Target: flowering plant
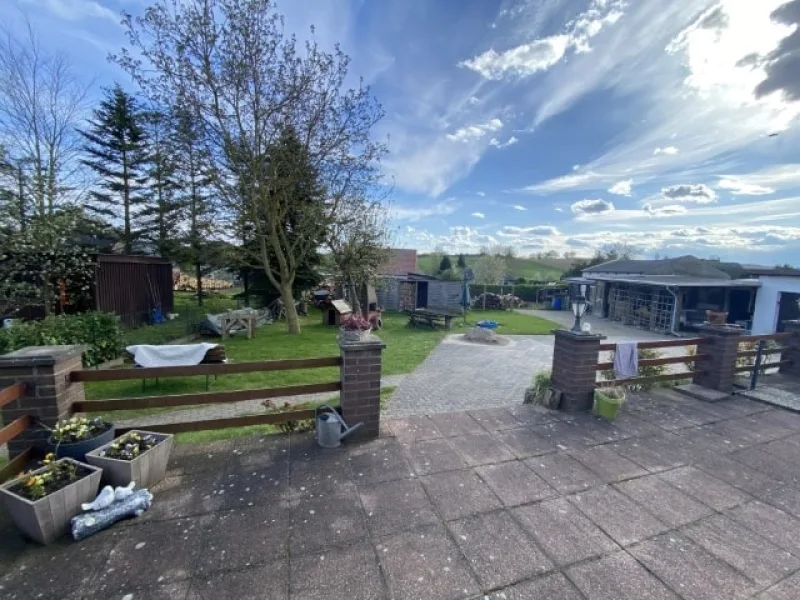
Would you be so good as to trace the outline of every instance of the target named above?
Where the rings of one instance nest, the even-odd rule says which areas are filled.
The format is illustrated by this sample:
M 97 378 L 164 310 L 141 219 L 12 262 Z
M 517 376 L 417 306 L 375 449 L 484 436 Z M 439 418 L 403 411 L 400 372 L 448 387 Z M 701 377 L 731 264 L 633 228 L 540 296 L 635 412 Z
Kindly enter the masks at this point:
M 90 439 L 101 434 L 109 429 L 112 426 L 98 417 L 91 419 L 84 417 L 73 416 L 72 418 L 59 421 L 51 431 L 52 441 L 58 443 L 72 443 Z
M 372 325 L 369 321 L 359 314 L 353 314 L 346 317 L 342 318 L 341 325 L 341 329 L 348 331 L 371 331 Z
M 69 460 L 57 461 L 53 453 L 48 453 L 42 462 L 44 466 L 38 473 L 22 474 L 20 478 L 20 484 L 15 492 L 31 500 L 38 500 L 56 491 L 77 480 L 80 476 L 77 464 Z
M 142 435 L 135 431 L 129 433 L 115 441 L 102 453 L 107 458 L 130 461 L 136 458 L 148 450 L 154 447 L 158 444 L 158 440 L 153 435 Z

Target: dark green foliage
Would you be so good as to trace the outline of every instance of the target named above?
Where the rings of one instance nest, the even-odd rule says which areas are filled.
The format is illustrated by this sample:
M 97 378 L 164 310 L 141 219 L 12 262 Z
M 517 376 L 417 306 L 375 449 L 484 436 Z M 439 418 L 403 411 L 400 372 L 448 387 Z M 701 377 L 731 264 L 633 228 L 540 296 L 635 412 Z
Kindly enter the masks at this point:
M 448 255 L 444 255 L 439 265 L 439 272 L 451 270 L 452 268 L 452 264 L 450 259 Z
M 31 321 L 18 324 L 8 329 L 0 329 L 0 353 L 5 353 L 28 346 L 81 344 L 87 347 L 83 356 L 84 366 L 93 366 L 120 356 L 124 347 L 121 327 L 118 318 L 114 315 L 95 312 L 88 312 L 82 314 L 52 316 L 40 321 Z
M 146 133 L 142 125 L 142 112 L 134 98 L 117 85 L 108 91 L 89 122 L 89 130 L 81 132 L 87 142 L 85 152 L 90 156 L 82 162 L 91 168 L 101 179 L 100 188 L 93 191 L 87 209 L 102 217 L 113 219 L 121 218 L 123 223 L 122 238 L 125 253 L 130 254 L 136 248 L 143 233 L 141 225 L 141 208 L 146 202 L 143 188 L 148 176 L 147 168 L 149 159 L 146 146 Z
M 467 267 L 466 260 L 464 254 L 459 254 L 457 261 L 457 267 L 460 269 L 464 269 Z

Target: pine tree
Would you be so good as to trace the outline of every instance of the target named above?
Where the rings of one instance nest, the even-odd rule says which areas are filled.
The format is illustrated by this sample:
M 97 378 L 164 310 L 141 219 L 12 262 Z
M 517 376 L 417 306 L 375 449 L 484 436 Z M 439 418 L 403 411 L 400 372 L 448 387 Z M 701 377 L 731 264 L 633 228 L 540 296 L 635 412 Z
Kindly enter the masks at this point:
M 169 116 L 156 108 L 143 114 L 143 123 L 146 130 L 149 145 L 148 186 L 144 194 L 148 205 L 140 213 L 144 229 L 144 237 L 153 247 L 157 255 L 166 258 L 174 258 L 178 247 L 178 228 L 183 206 L 181 200 L 177 197 L 178 183 L 176 179 L 177 167 L 177 158 L 175 152 L 175 131 Z
M 203 142 L 202 132 L 197 124 L 200 120 L 185 104 L 176 108 L 174 117 L 175 131 L 173 142 L 173 153 L 176 159 L 175 174 L 181 190 L 178 197 L 188 228 L 183 239 L 183 259 L 194 267 L 196 282 L 198 305 L 202 305 L 203 301 L 202 277 L 206 266 L 211 262 L 213 252 L 209 244 L 214 235 L 215 223 L 209 192 L 212 179 L 209 157 Z
M 440 262 L 439 269 L 440 272 L 448 271 L 452 269 L 452 264 L 450 259 L 448 255 L 444 255 Z
M 142 113 L 134 97 L 128 94 L 117 84 L 114 88 L 106 90 L 106 96 L 94 111 L 89 130 L 80 132 L 87 141 L 85 151 L 91 157 L 81 162 L 93 169 L 101 179 L 99 189 L 93 191 L 87 209 L 100 216 L 113 219 L 122 216 L 122 240 L 125 254 L 133 253 L 143 232 L 141 226 L 141 207 L 147 201 L 142 190 L 147 179 L 147 166 L 149 159 L 146 147 L 146 134 L 141 124 Z
M 457 261 L 457 265 L 459 269 L 464 269 L 467 267 L 465 258 L 464 254 L 459 254 Z

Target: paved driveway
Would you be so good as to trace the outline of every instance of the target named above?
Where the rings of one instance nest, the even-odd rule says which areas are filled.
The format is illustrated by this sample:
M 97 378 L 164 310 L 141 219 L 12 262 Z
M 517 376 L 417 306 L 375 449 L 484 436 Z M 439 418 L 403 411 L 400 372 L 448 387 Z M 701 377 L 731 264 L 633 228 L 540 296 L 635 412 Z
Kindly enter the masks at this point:
M 462 334 L 447 337 L 415 371 L 403 379 L 392 396 L 387 414 L 396 417 L 516 405 L 522 402 L 525 390 L 530 385 L 535 374 L 551 369 L 554 340 L 553 335 L 528 336 L 510 335 L 511 343 L 507 346 L 488 346 L 462 341 Z M 645 341 L 663 339 L 664 336 L 599 320 L 589 320 L 593 331 L 607 336 L 606 342 L 629 340 Z M 572 327 L 572 313 L 547 311 L 517 311 L 521 313 L 553 320 L 563 327 Z M 684 347 L 661 349 L 663 355 L 680 355 L 685 353 Z M 684 367 L 675 365 L 676 369 Z

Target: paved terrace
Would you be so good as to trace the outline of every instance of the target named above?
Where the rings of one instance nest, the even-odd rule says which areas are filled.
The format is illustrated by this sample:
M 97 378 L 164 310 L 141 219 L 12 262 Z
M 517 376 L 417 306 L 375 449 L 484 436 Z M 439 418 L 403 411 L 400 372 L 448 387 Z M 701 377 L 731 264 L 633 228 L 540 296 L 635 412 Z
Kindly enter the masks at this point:
M 24 543 L 7 523 L 0 524 L 0 598 L 238 599 L 501 599 L 744 598 L 794 599 L 800 596 L 800 416 L 741 398 L 710 404 L 661 390 L 633 399 L 615 424 L 520 406 L 389 421 L 380 440 L 330 451 L 317 450 L 310 435 L 276 436 L 176 447 L 168 479 L 156 489 L 153 508 L 139 519 L 123 523 L 81 543 L 65 541 L 43 548 Z

